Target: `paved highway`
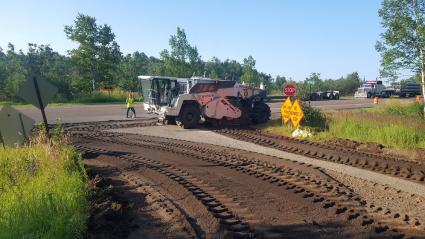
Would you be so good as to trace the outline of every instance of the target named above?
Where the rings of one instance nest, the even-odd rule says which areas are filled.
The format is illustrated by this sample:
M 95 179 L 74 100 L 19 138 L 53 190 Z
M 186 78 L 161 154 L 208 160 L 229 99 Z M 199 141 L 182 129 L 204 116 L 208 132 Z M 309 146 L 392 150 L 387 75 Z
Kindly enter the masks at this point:
M 95 105 L 85 105 L 63 106 L 47 106 L 46 111 L 49 123 L 53 123 L 57 121 L 65 123 L 87 122 L 94 121 L 119 120 L 125 119 L 125 115 L 126 111 L 125 104 L 99 104 Z M 333 100 L 329 101 L 312 101 L 311 106 L 325 110 L 332 110 L 353 109 L 373 107 L 373 103 L 371 99 L 342 99 L 337 101 Z M 39 123 L 42 119 L 39 110 L 34 107 L 17 107 L 21 112 L 34 119 Z M 272 102 L 269 103 L 272 113 L 272 117 L 275 118 L 279 117 L 280 108 L 283 102 Z M 144 112 L 142 104 L 136 104 L 135 108 L 137 113 L 137 118 L 146 118 L 153 117 L 155 116 Z M 389 99 L 381 99 L 381 103 L 385 103 Z M 403 101 L 414 101 L 414 99 L 403 99 Z

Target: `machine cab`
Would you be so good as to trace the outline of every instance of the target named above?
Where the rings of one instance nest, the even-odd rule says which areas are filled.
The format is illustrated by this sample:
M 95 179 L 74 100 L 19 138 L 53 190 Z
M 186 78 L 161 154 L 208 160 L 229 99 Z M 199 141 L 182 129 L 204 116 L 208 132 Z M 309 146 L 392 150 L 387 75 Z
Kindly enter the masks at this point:
M 170 106 L 177 97 L 179 93 L 179 85 L 176 78 L 172 77 L 156 76 L 138 76 L 139 83 L 139 92 L 141 92 L 143 96 L 145 111 L 152 112 L 159 111 L 162 106 Z

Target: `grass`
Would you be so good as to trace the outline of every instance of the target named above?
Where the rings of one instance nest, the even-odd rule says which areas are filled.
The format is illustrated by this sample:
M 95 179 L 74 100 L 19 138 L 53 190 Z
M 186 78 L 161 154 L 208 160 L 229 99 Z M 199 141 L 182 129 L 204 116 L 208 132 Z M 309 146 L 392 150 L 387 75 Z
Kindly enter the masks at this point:
M 406 104 L 397 104 L 391 103 L 380 107 L 364 110 L 326 112 L 326 126 L 314 127 L 322 124 L 314 124 L 314 121 L 320 121 L 320 118 L 307 121 L 301 124 L 306 128 L 309 128 L 314 134 L 311 140 L 320 141 L 335 138 L 345 138 L 363 142 L 372 142 L 382 144 L 388 147 L 406 149 L 425 148 L 425 121 L 423 118 L 423 104 L 412 103 Z M 293 130 L 290 126 L 281 126 L 280 118 L 259 127 L 264 130 L 276 134 L 290 136 Z
M 335 112 L 330 114 L 329 130 L 318 134 L 323 138 L 346 138 L 360 141 L 373 142 L 396 148 L 412 149 L 413 148 L 425 148 L 425 123 L 423 119 L 416 118 L 411 118 L 407 116 L 399 115 L 393 115 L 373 112 L 351 111 L 346 112 Z
M 424 104 L 422 103 L 401 103 L 398 101 L 391 101 L 380 107 L 372 108 L 364 111 L 380 113 L 390 115 L 395 115 L 423 119 L 424 117 Z
M 40 137 L 27 146 L 0 148 L 0 238 L 82 238 L 86 227 L 87 211 L 87 199 L 86 183 L 87 177 L 84 171 L 80 158 L 74 149 L 61 140 L 57 140 L 50 143 L 43 143 L 43 139 Z

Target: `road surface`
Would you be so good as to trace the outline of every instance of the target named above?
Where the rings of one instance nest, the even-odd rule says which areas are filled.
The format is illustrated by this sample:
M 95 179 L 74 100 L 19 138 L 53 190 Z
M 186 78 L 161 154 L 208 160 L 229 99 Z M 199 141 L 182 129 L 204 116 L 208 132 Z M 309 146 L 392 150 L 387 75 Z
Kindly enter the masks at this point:
M 54 123 L 57 121 L 64 123 L 90 122 L 95 121 L 118 120 L 125 119 L 125 115 L 126 111 L 125 104 L 99 104 L 95 105 L 85 105 L 63 106 L 47 106 L 46 111 L 49 123 Z M 312 101 L 311 106 L 324 110 L 332 110 L 355 109 L 373 107 L 373 103 L 371 99 L 343 99 L 336 101 Z M 39 122 L 41 121 L 41 113 L 34 107 L 17 107 L 23 113 Z M 153 115 L 149 114 L 143 110 L 143 104 L 136 104 L 135 107 L 137 115 L 137 118 L 145 118 L 156 117 Z M 282 102 L 269 102 L 272 114 L 272 118 L 278 118 Z M 381 99 L 380 103 L 385 103 L 389 99 Z M 412 99 L 403 99 L 403 101 L 415 101 Z

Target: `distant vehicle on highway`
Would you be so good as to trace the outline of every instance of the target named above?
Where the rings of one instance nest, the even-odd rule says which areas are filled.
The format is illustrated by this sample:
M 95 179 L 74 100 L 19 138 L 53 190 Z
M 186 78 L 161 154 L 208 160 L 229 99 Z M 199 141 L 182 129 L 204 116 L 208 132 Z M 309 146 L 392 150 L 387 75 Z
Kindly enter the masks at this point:
M 421 94 L 421 88 L 420 84 L 419 84 L 415 82 L 410 82 L 406 84 L 406 86 L 398 91 L 394 92 L 400 96 L 398 97 L 414 97 Z
M 358 89 L 355 93 L 354 97 L 357 98 L 371 98 L 376 97 L 387 98 L 394 94 L 396 89 L 392 88 L 388 88 L 383 85 L 382 81 L 365 81 Z
M 311 93 L 310 95 L 310 99 L 311 101 L 324 100 L 339 100 L 340 96 L 340 92 L 338 91 L 334 91 L 328 90 L 330 91 L 326 91 L 320 92 L 322 91 Z
M 371 98 L 376 97 L 387 98 L 393 95 L 397 95 L 400 97 L 413 97 L 421 94 L 421 88 L 419 84 L 415 82 L 409 82 L 407 85 L 400 89 L 396 89 L 391 87 L 385 87 L 381 81 L 365 81 L 359 89 L 355 93 L 354 97 L 359 98 Z

